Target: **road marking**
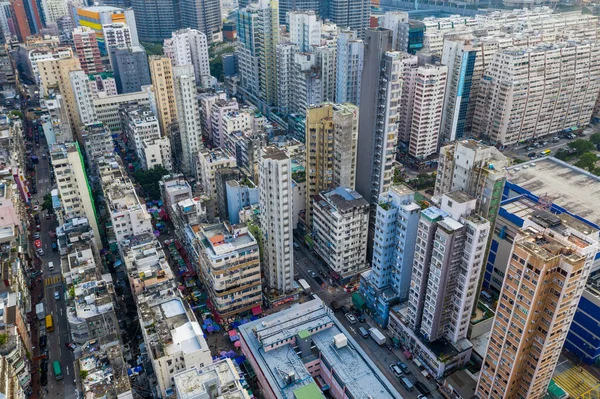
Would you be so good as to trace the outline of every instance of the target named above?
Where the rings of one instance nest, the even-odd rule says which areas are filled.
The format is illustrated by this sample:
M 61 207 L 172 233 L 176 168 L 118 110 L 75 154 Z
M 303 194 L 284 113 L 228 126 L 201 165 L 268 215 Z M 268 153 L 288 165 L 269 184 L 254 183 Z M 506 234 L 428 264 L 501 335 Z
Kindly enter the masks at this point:
M 68 377 L 69 375 L 69 368 L 70 367 L 66 366 L 66 373 Z
M 62 308 L 59 308 L 59 311 L 61 317 L 62 315 Z

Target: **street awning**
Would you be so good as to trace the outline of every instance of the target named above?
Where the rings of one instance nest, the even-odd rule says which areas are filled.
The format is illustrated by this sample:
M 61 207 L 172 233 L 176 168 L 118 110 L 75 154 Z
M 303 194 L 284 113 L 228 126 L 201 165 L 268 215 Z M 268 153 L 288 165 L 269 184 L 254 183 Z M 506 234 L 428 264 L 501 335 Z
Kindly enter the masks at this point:
M 352 301 L 355 306 L 359 309 L 363 309 L 365 307 L 366 303 L 365 299 L 358 292 L 354 292 L 352 295 Z
M 251 309 L 252 314 L 256 316 L 262 313 L 262 309 L 260 305 L 256 306 Z

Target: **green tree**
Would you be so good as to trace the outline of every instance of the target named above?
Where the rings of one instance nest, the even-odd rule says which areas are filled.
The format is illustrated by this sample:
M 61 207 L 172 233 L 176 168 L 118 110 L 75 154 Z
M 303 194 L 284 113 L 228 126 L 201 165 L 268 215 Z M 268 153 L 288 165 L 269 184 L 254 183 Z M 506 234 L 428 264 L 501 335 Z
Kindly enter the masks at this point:
M 144 48 L 146 51 L 148 55 L 163 55 L 163 45 L 159 43 L 141 42 L 141 44 Z
M 88 375 L 88 371 L 86 370 L 80 370 L 79 375 L 82 380 L 84 380 Z
M 220 81 L 224 81 L 223 64 L 223 60 L 221 55 L 219 55 L 213 59 L 211 59 L 209 63 L 211 76 L 215 77 L 216 78 Z
M 0 334 L 0 346 L 5 344 L 8 340 L 8 335 L 6 334 Z
M 600 143 L 600 133 L 594 133 L 589 137 L 589 141 L 593 143 L 595 145 L 599 145 Z
M 595 169 L 596 163 L 598 159 L 596 155 L 596 154 L 590 152 L 586 152 L 579 157 L 579 159 L 575 164 L 575 166 L 585 169 L 586 169 L 591 172 Z
M 573 155 L 569 154 L 568 150 L 561 148 L 555 153 L 554 157 L 558 159 L 563 161 L 567 161 Z
M 44 197 L 43 199 L 42 210 L 47 210 L 45 211 L 51 212 L 53 208 L 52 203 L 52 198 L 50 193 L 47 193 Z
M 568 147 L 574 150 L 575 150 L 575 155 L 578 156 L 586 152 L 592 151 L 596 148 L 595 147 L 593 143 L 587 140 L 582 139 L 578 139 L 568 143 Z
M 146 195 L 148 197 L 152 200 L 156 200 L 160 199 L 160 193 L 159 182 L 163 176 L 170 174 L 165 168 L 160 165 L 148 170 L 139 170 L 134 173 L 134 177 L 136 181 L 141 187 Z

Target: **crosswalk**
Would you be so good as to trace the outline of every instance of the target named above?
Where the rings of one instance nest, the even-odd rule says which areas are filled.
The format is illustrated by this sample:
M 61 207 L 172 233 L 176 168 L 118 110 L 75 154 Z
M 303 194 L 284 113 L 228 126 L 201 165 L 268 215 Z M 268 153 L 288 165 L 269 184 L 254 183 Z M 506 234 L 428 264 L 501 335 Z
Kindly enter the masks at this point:
M 554 377 L 554 381 L 564 390 L 568 393 L 571 398 L 599 398 L 600 386 L 600 382 L 590 373 L 584 369 L 579 367 L 572 367 L 567 370 Z
M 54 275 L 56 276 L 46 277 L 44 280 L 45 286 L 49 286 L 62 282 L 62 276 L 58 275 Z

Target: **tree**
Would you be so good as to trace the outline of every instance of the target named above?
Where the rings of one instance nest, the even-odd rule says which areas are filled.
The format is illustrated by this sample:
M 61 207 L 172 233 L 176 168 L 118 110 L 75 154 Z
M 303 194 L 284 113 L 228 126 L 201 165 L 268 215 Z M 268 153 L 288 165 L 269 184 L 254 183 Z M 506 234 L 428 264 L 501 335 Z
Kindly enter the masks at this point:
M 586 169 L 591 172 L 595 169 L 595 166 L 598 159 L 596 155 L 595 154 L 590 152 L 586 152 L 580 156 L 578 161 L 575 164 L 575 166 L 585 169 Z
M 571 159 L 571 153 L 570 155 L 567 149 L 561 148 L 555 153 L 554 157 L 558 159 L 563 161 L 567 161 L 570 157 Z
M 86 378 L 88 375 L 88 371 L 86 370 L 80 370 L 79 375 L 81 379 L 82 380 L 86 379 Z
M 137 183 L 140 185 L 146 196 L 153 200 L 157 200 L 160 199 L 160 193 L 159 182 L 163 176 L 167 175 L 171 173 L 162 166 L 158 165 L 153 168 L 148 170 L 139 170 L 134 173 L 134 177 Z
M 596 148 L 595 147 L 593 143 L 587 140 L 582 139 L 578 139 L 569 143 L 568 142 L 568 147 L 574 150 L 575 150 L 575 155 L 580 155 L 586 152 L 592 151 Z
M 223 66 L 223 60 L 221 54 L 213 59 L 209 62 L 211 76 L 215 77 L 216 78 L 220 81 L 224 81 Z
M 590 136 L 589 141 L 593 143 L 595 145 L 599 145 L 600 143 L 600 133 L 595 133 Z
M 53 208 L 52 202 L 52 198 L 50 193 L 47 193 L 44 197 L 43 199 L 42 210 L 47 210 L 45 211 L 51 212 Z

